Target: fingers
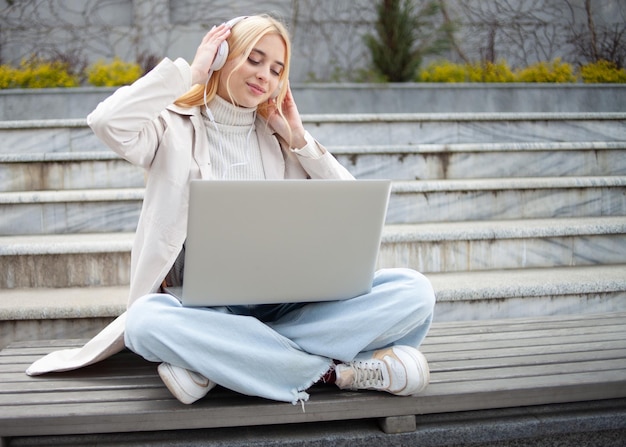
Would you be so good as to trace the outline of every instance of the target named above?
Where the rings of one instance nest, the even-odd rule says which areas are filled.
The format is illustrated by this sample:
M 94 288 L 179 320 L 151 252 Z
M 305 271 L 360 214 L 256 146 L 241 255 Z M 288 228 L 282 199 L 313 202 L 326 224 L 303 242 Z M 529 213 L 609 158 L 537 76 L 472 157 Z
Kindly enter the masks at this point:
M 220 44 L 227 39 L 230 34 L 230 26 L 223 24 L 213 28 L 206 33 L 197 49 L 194 59 L 191 65 L 192 71 L 192 83 L 204 83 L 208 77 L 208 73 L 217 53 Z
M 226 39 L 230 33 L 230 27 L 225 23 L 218 26 L 213 26 L 205 35 L 202 41 L 202 44 L 206 44 L 212 41 L 216 41 L 220 43 Z

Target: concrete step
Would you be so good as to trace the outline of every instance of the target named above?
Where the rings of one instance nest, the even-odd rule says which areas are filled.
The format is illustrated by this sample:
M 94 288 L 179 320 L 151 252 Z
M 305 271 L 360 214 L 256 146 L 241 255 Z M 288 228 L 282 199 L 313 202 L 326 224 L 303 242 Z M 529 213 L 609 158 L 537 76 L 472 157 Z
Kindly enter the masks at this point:
M 328 146 L 330 150 L 346 168 L 358 178 L 388 178 L 396 180 L 417 180 L 487 178 L 584 176 L 619 175 L 626 175 L 626 141 L 616 141 L 596 142 L 592 141 L 568 142 L 549 142 L 519 142 L 436 144 L 337 146 Z
M 0 289 L 88 287 L 99 287 L 127 285 L 130 279 L 130 252 L 134 235 L 133 233 L 100 233 L 94 234 L 45 235 L 29 236 L 0 236 Z
M 546 268 L 557 266 L 580 266 L 610 264 L 626 264 L 626 216 L 608 217 L 498 221 L 446 222 L 433 224 L 387 225 L 384 230 L 378 267 L 410 267 L 423 272 L 479 271 L 501 269 Z M 23 236 L 0 237 L 0 288 L 8 289 L 30 287 L 78 287 L 119 285 L 128 284 L 133 233 L 98 233 L 88 234 Z
M 524 219 L 563 217 L 626 216 L 626 203 L 624 196 L 626 176 L 609 176 L 604 177 L 515 178 L 452 180 L 436 180 L 405 182 L 395 182 L 387 214 L 387 224 L 406 223 Z
M 626 216 L 626 202 L 624 198 L 626 187 L 626 176 L 599 177 L 522 178 L 451 180 L 407 181 L 394 182 L 387 215 L 387 224 L 481 220 L 496 220 L 530 218 L 609 216 Z M 4 218 L 0 222 L 0 235 L 53 234 L 134 231 L 139 215 L 144 192 L 142 188 L 124 188 L 120 189 L 16 192 L 0 193 L 0 209 Z
M 387 225 L 384 231 L 378 263 L 379 267 L 407 266 L 422 272 L 463 272 L 489 270 L 593 265 L 626 264 L 626 216 L 549 219 L 535 219 L 500 221 L 448 222 L 403 225 Z
M 396 180 L 421 180 L 510 177 L 538 177 L 626 175 L 626 141 L 604 142 L 567 142 L 456 144 L 427 144 L 396 146 L 328 146 L 329 150 L 358 178 L 388 178 Z M 91 152 L 53 152 L 0 154 L 0 191 L 11 192 L 41 190 L 119 188 L 135 188 L 144 186 L 145 173 L 143 169 L 133 166 L 111 151 L 95 151 Z
M 447 273 L 429 274 L 437 296 L 434 321 L 456 321 L 460 320 L 542 316 L 561 314 L 591 314 L 626 310 L 626 264 L 612 266 L 593 266 L 534 269 L 499 270 L 465 273 Z M 78 288 L 0 290 L 0 316 L 3 322 L 0 338 L 0 348 L 13 341 L 33 339 L 90 337 L 125 309 L 127 294 L 127 287 L 86 287 Z
M 576 113 L 482 114 L 477 114 L 363 114 L 341 115 L 310 115 L 303 117 L 305 126 L 318 140 L 330 145 L 398 145 L 523 142 L 626 141 L 626 113 Z
M 78 152 L 111 151 L 96 138 L 92 131 L 87 125 L 85 119 L 54 119 L 48 120 L 0 121 L 0 154 L 31 154 L 63 152 Z
M 394 182 L 387 215 L 387 224 L 478 220 L 626 215 L 626 202 L 624 198 L 626 187 L 626 176 L 597 177 L 523 178 L 412 181 Z M 0 235 L 51 234 L 134 231 L 139 216 L 143 195 L 143 188 L 124 188 L 120 189 L 16 192 L 0 193 L 0 210 L 4 218 L 0 222 Z
M 96 189 L 111 188 L 135 188 L 144 186 L 145 173 L 143 169 L 135 166 L 124 160 L 112 151 L 97 151 L 93 152 L 65 152 L 14 154 L 0 154 L 0 191 L 8 192 L 54 190 Z
M 608 266 L 554 267 L 553 268 L 497 270 L 469 272 L 435 273 L 427 275 L 435 288 L 437 299 L 435 321 L 448 321 L 518 317 L 576 314 L 588 314 L 626 310 L 626 264 Z
M 389 146 L 427 144 L 460 144 L 522 142 L 626 141 L 626 113 L 466 113 L 462 114 L 345 114 L 303 115 L 303 123 L 317 139 L 327 145 L 345 146 L 366 145 Z M 0 154 L 55 152 L 86 152 L 107 150 L 87 126 L 84 119 L 61 119 L 56 120 L 8 121 L 0 122 Z
M 30 288 L 7 290 L 0 290 L 0 345 L 0 349 L 13 341 L 26 340 L 69 338 L 90 338 L 125 310 L 128 297 L 128 286 L 123 286 L 111 287 L 51 288 Z
M 122 188 L 119 189 L 71 190 L 59 191 L 35 191 L 0 193 L 0 206 L 3 216 L 0 226 L 0 234 L 5 235 L 88 233 L 95 232 L 126 232 L 135 230 L 139 216 L 144 192 L 144 188 Z

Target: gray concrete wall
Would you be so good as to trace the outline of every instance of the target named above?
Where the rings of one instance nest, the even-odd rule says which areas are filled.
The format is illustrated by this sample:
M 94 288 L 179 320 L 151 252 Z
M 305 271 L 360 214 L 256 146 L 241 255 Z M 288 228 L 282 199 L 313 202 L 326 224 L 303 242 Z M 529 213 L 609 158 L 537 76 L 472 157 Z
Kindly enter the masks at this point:
M 142 56 L 193 58 L 198 42 L 211 26 L 240 15 L 269 12 L 283 19 L 291 30 L 294 50 L 291 81 L 355 81 L 370 64 L 370 55 L 362 40 L 365 34 L 374 33 L 377 1 L 371 0 L 122 0 L 12 0 L 0 0 L 0 62 L 16 62 L 33 54 L 48 56 L 61 55 L 71 60 L 91 62 L 100 58 L 111 59 L 114 55 L 131 62 Z M 506 59 L 512 67 L 559 57 L 572 63 L 581 62 L 573 57 L 572 32 L 585 33 L 587 21 L 583 0 L 510 0 L 494 2 L 479 0 L 444 0 L 447 16 L 457 24 L 457 48 L 440 56 L 457 61 L 466 58 L 472 61 Z M 604 30 L 624 30 L 626 19 L 626 3 L 622 0 L 593 1 L 593 18 L 600 44 L 611 43 L 602 37 Z M 445 20 L 442 14 L 431 20 L 437 24 Z M 625 45 L 626 33 L 622 35 L 622 49 Z
M 626 85 L 540 84 L 342 84 L 294 84 L 293 89 L 299 109 L 303 114 L 325 113 L 456 113 L 487 112 L 491 113 L 568 112 L 626 112 Z M 96 107 L 99 102 L 114 92 L 114 88 L 84 88 L 71 89 L 0 90 L 0 120 L 83 118 Z

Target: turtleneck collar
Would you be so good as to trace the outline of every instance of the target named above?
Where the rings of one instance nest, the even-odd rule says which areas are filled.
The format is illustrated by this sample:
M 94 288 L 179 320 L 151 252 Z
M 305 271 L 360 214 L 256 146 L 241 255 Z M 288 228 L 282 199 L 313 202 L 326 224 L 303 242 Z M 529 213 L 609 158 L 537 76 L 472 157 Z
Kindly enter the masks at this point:
M 213 115 L 217 123 L 232 126 L 250 126 L 254 123 L 256 114 L 256 107 L 252 108 L 248 108 L 236 106 L 217 95 L 208 103 L 208 107 Z M 206 110 L 202 106 L 202 113 L 206 118 Z

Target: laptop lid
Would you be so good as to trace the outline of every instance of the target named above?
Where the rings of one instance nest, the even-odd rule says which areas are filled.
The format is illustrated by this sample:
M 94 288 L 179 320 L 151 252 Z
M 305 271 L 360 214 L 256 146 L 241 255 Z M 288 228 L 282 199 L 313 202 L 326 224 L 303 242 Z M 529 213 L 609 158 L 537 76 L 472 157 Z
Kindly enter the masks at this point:
M 346 299 L 369 292 L 371 288 L 390 191 L 390 180 L 289 180 L 233 181 L 197 180 L 190 183 L 189 213 L 182 300 L 185 306 L 209 306 L 317 301 Z

